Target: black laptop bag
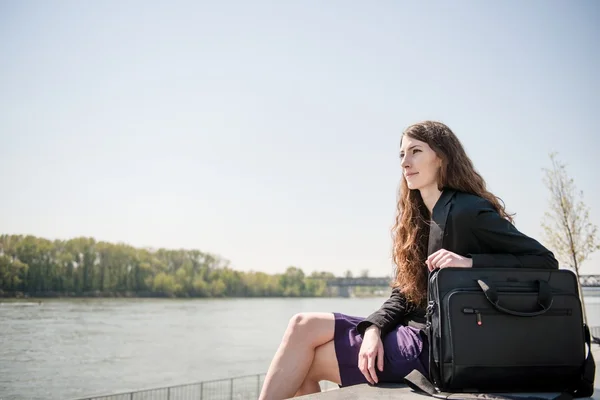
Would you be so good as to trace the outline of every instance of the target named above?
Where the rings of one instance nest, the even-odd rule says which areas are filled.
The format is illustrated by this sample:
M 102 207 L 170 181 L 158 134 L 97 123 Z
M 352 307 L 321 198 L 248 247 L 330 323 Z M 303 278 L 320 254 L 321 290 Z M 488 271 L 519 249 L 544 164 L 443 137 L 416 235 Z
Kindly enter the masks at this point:
M 423 390 L 436 397 L 448 398 L 451 392 L 473 393 L 540 392 L 560 392 L 573 397 L 587 397 L 593 394 L 595 366 L 591 352 L 589 328 L 584 324 L 576 274 L 568 270 L 549 270 L 518 268 L 444 268 L 430 272 L 428 287 L 427 330 L 430 346 L 430 382 L 415 370 L 405 380 L 414 388 Z M 451 398 L 461 398 L 453 394 Z M 429 384 L 429 389 L 422 387 Z

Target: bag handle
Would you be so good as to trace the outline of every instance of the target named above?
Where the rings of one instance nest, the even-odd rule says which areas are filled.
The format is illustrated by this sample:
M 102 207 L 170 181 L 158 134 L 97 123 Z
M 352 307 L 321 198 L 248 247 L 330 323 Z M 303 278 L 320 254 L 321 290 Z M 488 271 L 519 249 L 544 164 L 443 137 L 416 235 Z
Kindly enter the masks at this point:
M 483 291 L 487 299 L 494 307 L 500 311 L 511 315 L 525 317 L 532 317 L 542 315 L 550 309 L 553 303 L 553 298 L 549 284 L 545 281 L 539 280 L 536 281 L 538 285 L 538 299 L 537 303 L 541 309 L 536 311 L 528 312 L 517 311 L 506 308 L 499 304 L 499 299 L 497 291 L 491 283 L 487 283 L 480 279 L 477 282 Z

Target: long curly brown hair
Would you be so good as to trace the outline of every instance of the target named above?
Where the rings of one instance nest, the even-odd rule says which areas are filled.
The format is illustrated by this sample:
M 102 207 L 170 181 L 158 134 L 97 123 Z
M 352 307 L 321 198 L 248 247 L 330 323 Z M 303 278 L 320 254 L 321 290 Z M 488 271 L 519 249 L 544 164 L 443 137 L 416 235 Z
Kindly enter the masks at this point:
M 407 185 L 406 180 L 402 177 L 400 186 L 396 220 L 392 229 L 393 245 L 393 260 L 396 267 L 396 278 L 392 286 L 400 289 L 407 299 L 416 305 L 423 305 L 427 298 L 427 282 L 428 270 L 425 264 L 428 246 L 430 213 L 423 201 L 419 190 L 410 190 Z M 433 121 L 426 121 L 410 125 L 402 135 L 427 143 L 442 161 L 438 176 L 438 187 L 440 191 L 446 188 L 477 195 L 489 201 L 501 216 L 512 222 L 512 216 L 506 213 L 503 201 L 487 190 L 485 181 L 475 169 L 472 162 L 466 153 L 462 145 L 450 128 L 442 123 Z

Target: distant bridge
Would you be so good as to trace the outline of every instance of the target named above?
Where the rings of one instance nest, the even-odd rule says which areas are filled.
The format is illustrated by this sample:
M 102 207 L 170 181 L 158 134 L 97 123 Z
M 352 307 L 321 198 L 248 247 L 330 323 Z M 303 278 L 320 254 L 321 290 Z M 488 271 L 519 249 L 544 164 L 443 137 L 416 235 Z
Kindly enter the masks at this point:
M 582 287 L 600 287 L 600 275 L 581 275 L 579 278 L 580 283 Z
M 371 277 L 361 277 L 357 278 L 335 278 L 327 280 L 327 286 L 334 287 L 349 287 L 368 286 L 372 287 L 385 286 L 390 286 L 393 278 Z

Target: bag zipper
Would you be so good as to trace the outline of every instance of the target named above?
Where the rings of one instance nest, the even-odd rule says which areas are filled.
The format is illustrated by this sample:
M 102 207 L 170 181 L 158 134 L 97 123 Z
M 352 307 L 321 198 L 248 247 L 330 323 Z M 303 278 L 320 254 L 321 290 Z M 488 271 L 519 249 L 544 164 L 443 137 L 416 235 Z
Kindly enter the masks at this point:
M 498 311 L 492 308 L 483 308 L 477 309 L 470 307 L 466 307 L 461 311 L 465 314 L 476 314 L 476 322 L 478 326 L 482 326 L 482 315 L 491 314 L 500 314 Z M 572 315 L 572 309 L 556 309 L 554 310 L 549 310 L 545 313 L 540 316 L 568 316 Z

